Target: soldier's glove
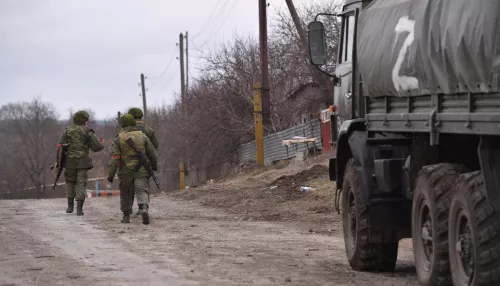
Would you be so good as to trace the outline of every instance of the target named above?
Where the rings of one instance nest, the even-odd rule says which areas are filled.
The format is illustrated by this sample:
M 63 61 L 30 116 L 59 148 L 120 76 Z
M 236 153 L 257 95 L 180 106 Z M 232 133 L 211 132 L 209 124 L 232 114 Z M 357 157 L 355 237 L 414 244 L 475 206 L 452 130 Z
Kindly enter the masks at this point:
M 108 177 L 107 180 L 109 183 L 113 183 L 113 179 L 115 178 L 112 177 Z

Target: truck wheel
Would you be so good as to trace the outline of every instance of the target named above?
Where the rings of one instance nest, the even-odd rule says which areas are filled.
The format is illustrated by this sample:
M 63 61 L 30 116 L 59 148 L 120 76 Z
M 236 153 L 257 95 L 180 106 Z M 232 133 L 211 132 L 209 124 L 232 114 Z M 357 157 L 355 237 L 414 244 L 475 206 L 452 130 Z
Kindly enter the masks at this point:
M 452 191 L 456 185 L 456 181 L 459 175 L 466 171 L 464 166 L 443 163 L 434 165 L 426 166 L 420 170 L 415 186 L 413 197 L 412 216 L 412 235 L 414 258 L 418 281 L 422 286 L 433 285 L 451 285 L 451 278 L 448 255 L 448 218 L 450 202 Z
M 451 202 L 449 221 L 449 244 L 450 264 L 452 275 L 453 285 L 469 285 L 473 286 L 494 285 L 500 285 L 500 215 L 496 213 L 486 198 L 483 178 L 481 171 L 464 174 L 460 176 L 460 180 Z
M 344 238 L 347 257 L 350 265 L 354 270 L 363 271 L 390 271 L 394 270 L 397 258 L 398 247 L 398 243 L 369 243 L 369 219 L 366 205 L 363 200 L 360 193 L 361 187 L 355 167 L 354 160 L 350 159 L 347 164 L 343 188 L 342 201 L 342 213 Z

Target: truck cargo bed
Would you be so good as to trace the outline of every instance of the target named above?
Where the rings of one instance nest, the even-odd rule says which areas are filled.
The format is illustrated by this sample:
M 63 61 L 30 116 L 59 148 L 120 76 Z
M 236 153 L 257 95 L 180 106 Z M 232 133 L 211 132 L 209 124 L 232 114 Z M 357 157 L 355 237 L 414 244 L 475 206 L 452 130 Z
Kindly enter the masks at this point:
M 470 94 L 442 95 L 437 95 L 413 97 L 365 97 L 366 117 L 367 128 L 371 131 L 402 132 L 444 133 L 489 135 L 500 135 L 500 94 Z

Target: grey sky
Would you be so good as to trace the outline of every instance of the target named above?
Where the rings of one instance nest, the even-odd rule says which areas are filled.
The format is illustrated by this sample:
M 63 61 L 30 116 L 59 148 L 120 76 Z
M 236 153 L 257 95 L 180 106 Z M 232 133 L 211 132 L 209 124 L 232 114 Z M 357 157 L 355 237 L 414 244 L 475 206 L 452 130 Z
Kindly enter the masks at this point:
M 2 80 L 0 87 L 0 105 L 10 102 L 29 100 L 37 96 L 55 105 L 61 117 L 67 117 L 70 109 L 92 108 L 99 118 L 112 117 L 118 111 L 134 105 L 143 106 L 138 84 L 141 71 L 149 77 L 146 85 L 149 89 L 147 106 L 173 103 L 173 93 L 179 90 L 179 67 L 177 59 L 178 49 L 176 45 L 180 32 L 190 31 L 190 49 L 205 44 L 205 48 L 214 48 L 225 40 L 229 40 L 235 32 L 242 35 L 253 35 L 258 40 L 258 0 L 250 0 L 89 0 L 0 0 L 0 76 Z M 196 76 L 196 51 L 190 51 L 190 76 Z M 269 13 L 272 18 L 274 10 L 284 8 L 284 0 L 270 0 L 271 6 Z M 215 7 L 215 17 L 203 28 Z M 165 69 L 170 61 L 170 67 L 161 78 L 157 78 Z M 205 32 L 195 37 L 200 31 Z

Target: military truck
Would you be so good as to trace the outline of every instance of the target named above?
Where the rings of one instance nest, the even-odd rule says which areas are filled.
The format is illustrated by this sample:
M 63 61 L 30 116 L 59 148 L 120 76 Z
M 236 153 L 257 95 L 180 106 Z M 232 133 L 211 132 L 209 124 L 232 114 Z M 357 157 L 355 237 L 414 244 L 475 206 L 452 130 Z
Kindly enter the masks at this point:
M 351 268 L 362 271 L 392 271 L 396 266 L 399 240 L 412 237 L 416 274 L 420 285 L 500 285 L 500 0 L 346 0 L 339 14 L 320 14 L 308 26 L 310 59 L 322 72 L 327 62 L 325 28 L 320 17 L 337 17 L 342 24 L 335 72 L 332 76 L 334 87 L 331 121 L 332 131 L 331 143 L 335 152 L 330 160 L 330 178 L 341 193 L 335 204 L 341 206 L 346 255 Z

